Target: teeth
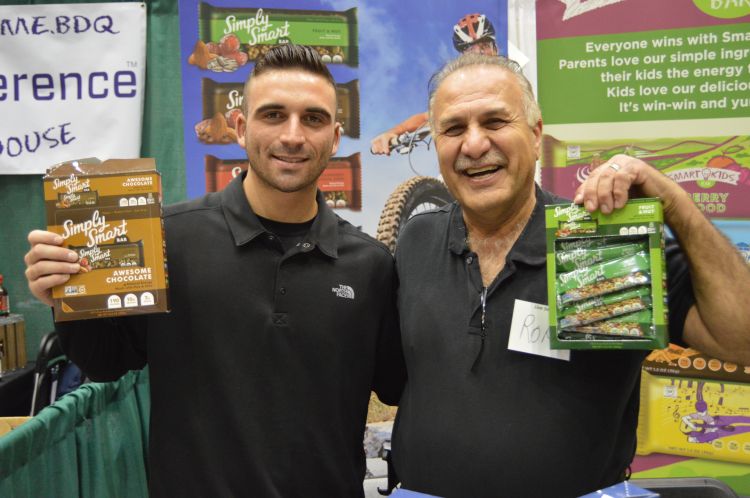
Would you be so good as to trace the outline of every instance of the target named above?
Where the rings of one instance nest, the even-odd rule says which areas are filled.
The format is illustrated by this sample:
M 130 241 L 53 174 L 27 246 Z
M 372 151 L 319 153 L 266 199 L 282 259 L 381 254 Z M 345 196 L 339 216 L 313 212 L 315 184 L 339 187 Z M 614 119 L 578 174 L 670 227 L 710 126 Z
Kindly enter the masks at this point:
M 285 162 L 294 163 L 299 163 L 303 162 L 307 159 L 305 158 L 291 158 L 280 156 L 275 156 L 280 160 Z
M 491 165 L 493 166 L 489 166 L 477 168 L 473 168 L 465 170 L 465 173 L 470 176 L 471 176 L 499 169 L 499 166 L 495 165 Z

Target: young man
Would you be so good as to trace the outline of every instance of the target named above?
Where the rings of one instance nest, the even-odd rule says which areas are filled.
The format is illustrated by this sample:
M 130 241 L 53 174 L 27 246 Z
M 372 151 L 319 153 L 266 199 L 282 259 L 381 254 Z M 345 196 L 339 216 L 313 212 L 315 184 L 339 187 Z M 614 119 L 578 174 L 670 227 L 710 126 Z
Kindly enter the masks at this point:
M 475 13 L 464 16 L 454 25 L 452 40 L 454 48 L 460 53 L 476 53 L 486 55 L 495 55 L 499 53 L 496 40 L 496 32 L 494 27 L 484 14 Z M 394 142 L 400 135 L 418 130 L 426 125 L 428 121 L 428 112 L 423 112 L 411 116 L 399 124 L 375 137 L 371 142 L 371 153 L 382 155 L 389 155 Z
M 399 406 L 393 442 L 394 465 L 405 488 L 444 497 L 576 497 L 622 480 L 634 454 L 638 410 L 640 367 L 645 351 L 572 351 L 568 361 L 509 350 L 509 332 L 516 300 L 547 305 L 544 205 L 564 201 L 537 187 L 533 179 L 542 133 L 542 118 L 529 84 L 516 64 L 501 57 L 469 54 L 450 62 L 433 78 L 429 105 L 431 126 L 443 178 L 457 202 L 436 211 L 413 216 L 399 238 L 396 257 L 400 283 L 398 303 L 409 379 Z M 750 364 L 750 269 L 730 243 L 707 220 L 677 184 L 642 161 L 624 155 L 616 156 L 595 170 L 574 199 L 591 211 L 609 212 L 624 205 L 630 191 L 663 200 L 665 219 L 678 239 L 688 263 L 675 243 L 667 247 L 670 334 L 673 341 L 685 341 L 710 355 L 744 364 Z
M 365 464 L 362 442 L 370 392 L 373 388 L 385 403 L 398 403 L 404 374 L 395 307 L 395 280 L 392 257 L 385 247 L 336 216 L 327 206 L 315 183 L 339 144 L 334 79 L 313 48 L 285 44 L 274 48 L 256 65 L 245 87 L 244 112 L 238 123 L 239 143 L 248 151 L 249 172 L 231 183 L 224 191 L 166 208 L 164 215 L 169 270 L 171 313 L 123 319 L 91 320 L 58 326 L 66 353 L 94 380 L 111 380 L 149 363 L 151 384 L 151 418 L 149 456 L 151 497 L 261 496 L 265 497 L 362 496 Z M 50 287 L 63 283 L 80 269 L 74 253 L 61 247 L 61 238 L 49 232 L 35 231 L 28 236 L 32 247 L 26 256 L 28 285 L 36 297 L 50 304 Z

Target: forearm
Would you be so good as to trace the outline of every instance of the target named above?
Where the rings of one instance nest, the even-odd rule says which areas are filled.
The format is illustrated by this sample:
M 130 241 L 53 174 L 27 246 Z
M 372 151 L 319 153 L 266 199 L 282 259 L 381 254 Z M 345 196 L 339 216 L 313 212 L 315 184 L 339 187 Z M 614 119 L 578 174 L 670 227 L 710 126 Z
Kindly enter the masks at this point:
M 390 129 L 389 132 L 397 136 L 408 132 L 412 132 L 426 125 L 428 120 L 427 113 L 420 113 L 412 116 Z
M 63 350 L 68 357 L 89 377 L 93 380 L 102 382 L 115 380 L 129 371 L 143 368 L 146 363 L 145 332 L 145 319 L 141 317 L 124 319 L 99 319 L 60 323 L 56 324 Z
M 690 345 L 710 355 L 744 364 L 750 364 L 750 268 L 733 245 L 695 206 L 686 194 L 673 197 L 665 208 L 665 220 L 680 243 L 688 262 L 695 298 L 695 306 L 688 315 L 685 323 L 684 338 Z

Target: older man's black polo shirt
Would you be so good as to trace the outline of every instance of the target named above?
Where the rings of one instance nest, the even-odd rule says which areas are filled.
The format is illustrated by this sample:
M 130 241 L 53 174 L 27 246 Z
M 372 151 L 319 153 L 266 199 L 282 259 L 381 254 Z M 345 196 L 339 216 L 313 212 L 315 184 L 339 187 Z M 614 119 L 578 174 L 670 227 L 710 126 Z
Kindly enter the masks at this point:
M 509 332 L 516 299 L 542 304 L 547 304 L 544 205 L 565 201 L 537 188 L 537 202 L 530 221 L 507 256 L 506 264 L 488 290 L 486 301 L 486 339 L 482 348 L 480 295 L 483 287 L 476 255 L 466 246 L 466 230 L 460 207 L 455 203 L 435 212 L 417 215 L 407 224 L 399 240 L 396 255 L 400 284 L 398 300 L 408 380 L 399 408 L 393 444 L 395 466 L 405 488 L 445 497 L 575 497 L 618 481 L 634 455 L 638 408 L 640 364 L 646 353 L 634 351 L 571 351 L 570 362 L 508 350 Z M 687 311 L 693 301 L 686 267 L 676 246 L 668 249 L 670 316 L 672 332 L 679 336 Z
M 61 327 L 66 353 L 94 379 L 109 380 L 149 363 L 151 380 L 150 487 L 151 497 L 260 497 L 361 496 L 365 465 L 362 441 L 370 391 L 374 389 L 384 401 L 395 405 L 401 392 L 404 371 L 395 308 L 395 278 L 393 258 L 385 247 L 336 216 L 318 196 L 318 214 L 307 236 L 285 253 L 275 235 L 266 231 L 250 208 L 239 177 L 222 192 L 166 208 L 164 218 L 168 259 L 171 313 L 126 319 L 85 321 Z

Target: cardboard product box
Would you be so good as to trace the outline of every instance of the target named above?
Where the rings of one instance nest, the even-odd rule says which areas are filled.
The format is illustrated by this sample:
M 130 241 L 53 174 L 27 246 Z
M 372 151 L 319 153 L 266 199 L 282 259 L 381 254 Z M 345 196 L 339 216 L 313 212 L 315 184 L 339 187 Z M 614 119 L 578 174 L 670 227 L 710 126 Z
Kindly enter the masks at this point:
M 16 314 L 11 314 L 5 317 L 0 317 L 0 349 L 2 352 L 2 363 L 0 366 L 0 372 L 5 372 L 25 367 L 27 362 L 25 336 L 25 322 L 22 315 Z
M 744 366 L 710 357 L 693 348 L 686 348 L 670 343 L 667 348 L 652 351 L 643 362 L 643 369 L 653 375 L 706 379 L 730 382 L 740 382 L 750 384 L 750 366 Z
M 15 429 L 22 424 L 31 419 L 31 417 L 0 417 L 0 437 Z
M 64 239 L 64 246 L 79 253 L 81 271 L 64 284 L 53 289 L 55 321 L 63 321 L 142 314 L 168 311 L 168 280 L 161 210 L 161 181 L 153 159 L 118 160 L 114 159 L 101 162 L 94 158 L 63 163 L 50 168 L 44 178 L 44 191 L 48 230 L 60 234 Z
M 547 275 L 551 349 L 654 349 L 666 347 L 668 337 L 666 302 L 666 277 L 664 253 L 664 232 L 662 207 L 659 199 L 633 199 L 622 208 L 607 215 L 598 212 L 590 213 L 577 204 L 560 204 L 546 206 Z
M 637 454 L 644 455 L 656 452 L 705 459 L 750 464 L 750 385 L 692 378 L 656 376 L 644 371 L 641 382 L 640 412 L 637 433 Z

